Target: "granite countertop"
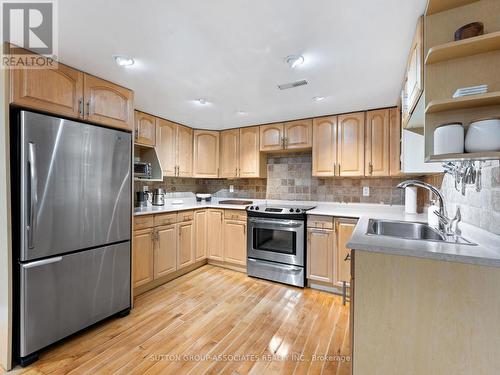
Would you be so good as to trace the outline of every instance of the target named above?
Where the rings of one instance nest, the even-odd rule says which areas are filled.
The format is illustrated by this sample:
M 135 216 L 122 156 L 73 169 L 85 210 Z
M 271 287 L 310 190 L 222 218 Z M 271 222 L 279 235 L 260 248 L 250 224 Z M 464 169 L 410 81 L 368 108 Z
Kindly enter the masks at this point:
M 433 259 L 443 261 L 449 261 L 486 266 L 500 267 L 500 236 L 494 234 L 465 223 L 458 225 L 462 232 L 461 236 L 477 245 L 471 245 L 415 240 L 402 239 L 393 237 L 366 234 L 368 227 L 369 219 L 373 217 L 366 215 L 359 220 L 351 239 L 346 246 L 352 249 L 373 252 Z M 407 218 L 402 218 L 403 221 L 420 221 Z M 428 220 L 420 220 L 425 223 Z

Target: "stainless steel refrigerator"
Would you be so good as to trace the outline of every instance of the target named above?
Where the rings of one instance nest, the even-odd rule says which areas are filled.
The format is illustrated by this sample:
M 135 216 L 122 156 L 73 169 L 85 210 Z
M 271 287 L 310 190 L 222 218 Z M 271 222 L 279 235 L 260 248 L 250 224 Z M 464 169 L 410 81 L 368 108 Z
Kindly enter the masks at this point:
M 22 365 L 36 360 L 38 350 L 109 316 L 130 309 L 131 255 L 131 133 L 25 111 L 19 111 L 11 125 L 13 146 L 17 151 L 13 165 L 15 180 L 14 208 L 18 209 L 15 249 L 18 307 L 19 355 Z

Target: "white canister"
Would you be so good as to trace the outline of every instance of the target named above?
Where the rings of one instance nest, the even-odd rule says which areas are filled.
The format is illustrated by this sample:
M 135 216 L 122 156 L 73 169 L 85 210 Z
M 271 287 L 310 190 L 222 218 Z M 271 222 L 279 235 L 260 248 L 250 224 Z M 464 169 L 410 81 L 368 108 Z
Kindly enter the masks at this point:
M 417 187 L 406 187 L 405 190 L 405 212 L 409 214 L 416 214 L 417 212 Z
M 500 118 L 490 118 L 486 119 L 478 120 L 471 123 L 468 128 L 465 140 L 465 148 L 466 152 L 475 152 L 500 151 Z
M 453 153 L 464 153 L 464 128 L 462 123 L 451 123 L 442 125 L 435 129 L 434 134 L 434 155 L 446 154 Z

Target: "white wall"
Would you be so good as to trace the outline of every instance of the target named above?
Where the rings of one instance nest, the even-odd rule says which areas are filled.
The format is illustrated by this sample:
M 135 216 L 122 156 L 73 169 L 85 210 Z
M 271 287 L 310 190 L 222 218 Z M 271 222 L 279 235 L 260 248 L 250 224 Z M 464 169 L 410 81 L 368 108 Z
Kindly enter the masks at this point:
M 8 141 L 8 125 L 7 80 L 5 71 L 0 71 L 0 113 L 0 365 L 5 369 L 10 369 L 11 365 L 11 336 L 12 332 L 11 317 L 12 312 L 11 293 L 11 244 L 10 237 L 11 233 L 10 218 L 10 193 L 9 170 Z

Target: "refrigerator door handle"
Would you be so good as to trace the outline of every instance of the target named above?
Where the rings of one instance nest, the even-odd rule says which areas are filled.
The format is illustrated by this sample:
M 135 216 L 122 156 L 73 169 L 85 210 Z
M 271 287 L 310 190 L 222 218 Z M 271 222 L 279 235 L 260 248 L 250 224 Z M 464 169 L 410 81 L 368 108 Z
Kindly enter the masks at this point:
M 58 257 L 54 257 L 37 261 L 32 262 L 24 264 L 22 264 L 22 268 L 27 269 L 41 266 L 59 262 L 62 260 L 62 256 L 56 256 Z
M 37 178 L 36 155 L 36 147 L 34 143 L 30 141 L 28 151 L 28 159 L 30 174 L 30 209 L 29 222 L 27 227 L 28 231 L 28 248 L 33 250 L 37 223 L 37 207 L 38 203 L 37 190 Z

